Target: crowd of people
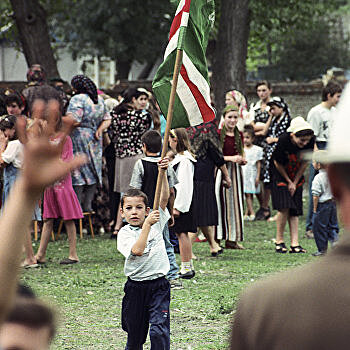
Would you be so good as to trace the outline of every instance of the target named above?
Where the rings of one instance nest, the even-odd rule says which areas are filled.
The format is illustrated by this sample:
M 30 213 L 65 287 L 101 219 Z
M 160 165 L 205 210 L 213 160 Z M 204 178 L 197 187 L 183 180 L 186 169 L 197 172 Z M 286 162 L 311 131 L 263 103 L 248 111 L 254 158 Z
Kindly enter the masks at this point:
M 302 153 L 315 151 L 309 177 L 310 199 L 306 236 L 315 238 L 317 249 L 315 256 L 325 255 L 329 240 L 334 246 L 339 238 L 336 207 L 326 174 L 327 165 L 322 159 L 322 151 L 326 146 L 333 121 L 333 114 L 342 90 L 338 84 L 331 82 L 322 90 L 322 102 L 311 110 L 306 119 L 300 116 L 292 117 L 287 102 L 280 96 L 272 97 L 272 86 L 266 81 L 257 82 L 256 89 L 259 101 L 248 108 L 247 100 L 241 92 L 233 90 L 227 92 L 221 119 L 188 128 L 171 129 L 168 145 L 164 145 L 162 139 L 165 127 L 165 119 L 151 93 L 142 88 L 125 90 L 117 100 L 99 91 L 91 79 L 83 75 L 75 75 L 71 81 L 72 95 L 68 96 L 63 90 L 62 80 L 56 80 L 50 85 L 46 80 L 44 68 L 34 64 L 27 73 L 28 85 L 22 92 L 7 90 L 3 97 L 4 116 L 0 120 L 0 165 L 3 170 L 2 207 L 6 210 L 25 160 L 23 156 L 32 140 L 40 140 L 45 134 L 45 142 L 54 149 L 60 162 L 71 166 L 71 173 L 66 170 L 52 182 L 54 175 L 39 185 L 40 189 L 46 187 L 43 194 L 30 201 L 33 208 L 31 220 L 43 221 L 39 250 L 34 254 L 31 242 L 31 232 L 26 226 L 23 241 L 25 256 L 22 267 L 33 268 L 46 263 L 46 252 L 55 219 L 63 220 L 69 240 L 69 255 L 60 261 L 61 265 L 79 263 L 75 221 L 87 215 L 93 215 L 95 228 L 102 232 L 111 231 L 111 238 L 116 238 L 118 250 L 126 258 L 124 269 L 127 278 L 122 309 L 122 327 L 128 334 L 127 349 L 139 349 L 145 341 L 150 323 L 150 338 L 153 349 L 169 349 L 170 339 L 169 305 L 170 301 L 170 289 L 183 289 L 181 280 L 195 277 L 195 257 L 191 246 L 201 231 L 208 242 L 211 256 L 217 257 L 224 253 L 224 249 L 245 249 L 242 244 L 245 234 L 244 221 L 261 220 L 276 221 L 275 253 L 306 253 L 305 249 L 299 244 L 298 219 L 303 213 L 303 195 L 304 173 L 309 164 Z M 158 171 L 162 180 L 159 208 L 152 208 L 156 192 Z M 287 221 L 290 229 L 290 248 L 285 245 L 284 232 Z M 49 103 L 50 113 L 44 113 L 46 106 L 34 101 L 41 100 Z M 161 160 L 160 153 L 163 147 L 168 147 L 167 156 Z M 180 253 L 181 265 L 177 265 L 175 253 Z M 254 196 L 258 201 L 258 209 L 255 213 Z M 277 214 L 272 218 L 270 203 Z M 22 132 L 15 132 L 22 123 Z M 56 107 L 50 106 L 56 100 Z

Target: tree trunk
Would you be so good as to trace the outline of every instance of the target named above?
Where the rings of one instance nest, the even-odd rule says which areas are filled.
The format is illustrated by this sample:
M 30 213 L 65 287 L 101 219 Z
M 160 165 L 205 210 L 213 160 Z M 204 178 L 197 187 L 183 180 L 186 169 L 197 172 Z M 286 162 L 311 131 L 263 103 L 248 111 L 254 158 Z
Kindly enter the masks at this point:
M 56 61 L 50 44 L 50 40 L 47 22 L 46 21 L 46 12 L 37 0 L 10 0 L 14 15 L 16 24 L 19 34 L 19 36 L 22 47 L 28 66 L 35 64 L 39 64 L 43 66 L 46 72 L 47 78 L 59 77 Z
M 117 75 L 117 79 L 128 79 L 129 72 L 131 68 L 131 64 L 130 60 L 125 60 L 117 59 L 116 62 Z
M 246 85 L 246 67 L 247 49 L 249 34 L 249 0 L 221 0 L 221 14 L 217 40 L 214 56 L 212 82 L 215 99 L 215 105 L 221 115 L 220 111 L 224 108 L 225 93 L 230 90 L 234 89 L 245 93 Z

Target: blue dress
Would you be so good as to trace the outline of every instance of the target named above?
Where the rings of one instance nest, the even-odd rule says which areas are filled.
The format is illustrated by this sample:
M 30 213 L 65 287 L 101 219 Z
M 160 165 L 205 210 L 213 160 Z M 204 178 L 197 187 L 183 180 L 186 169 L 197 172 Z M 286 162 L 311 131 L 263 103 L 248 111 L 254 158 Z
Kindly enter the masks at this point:
M 1 209 L 1 214 L 2 212 L 7 198 L 8 198 L 10 191 L 14 184 L 19 173 L 20 169 L 16 168 L 13 164 L 10 164 L 4 168 L 3 179 L 4 179 L 4 183 L 2 197 L 2 201 L 3 205 Z M 38 203 L 35 207 L 34 214 L 33 212 L 32 220 L 36 220 L 41 221 L 41 211 L 38 205 Z
M 98 140 L 95 139 L 95 134 L 100 124 L 105 120 L 112 119 L 105 104 L 101 96 L 98 97 L 98 104 L 94 104 L 90 97 L 86 94 L 79 94 L 72 97 L 67 110 L 67 114 L 71 113 L 76 122 L 81 124 L 72 132 L 71 137 L 73 144 L 73 151 L 74 155 L 79 154 L 85 154 L 88 158 L 88 162 L 84 165 L 72 172 L 72 182 L 73 186 L 90 185 L 98 183 L 102 184 L 102 138 Z

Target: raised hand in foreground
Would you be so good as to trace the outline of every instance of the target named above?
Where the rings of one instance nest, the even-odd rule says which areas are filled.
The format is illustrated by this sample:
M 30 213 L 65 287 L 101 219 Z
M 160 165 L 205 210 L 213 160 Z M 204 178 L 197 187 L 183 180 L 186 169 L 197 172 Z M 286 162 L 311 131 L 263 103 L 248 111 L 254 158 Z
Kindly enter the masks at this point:
M 19 269 L 24 238 L 29 227 L 36 202 L 45 188 L 66 175 L 72 170 L 85 163 L 85 156 L 79 156 L 68 162 L 63 162 L 60 158 L 63 140 L 58 144 L 50 144 L 50 131 L 56 122 L 59 111 L 57 102 L 51 102 L 46 106 L 42 101 L 34 104 L 35 126 L 28 133 L 24 119 L 18 122 L 18 130 L 19 137 L 24 146 L 24 156 L 23 169 L 20 174 L 10 193 L 2 212 L 0 219 L 0 326 L 11 306 L 16 291 Z M 63 139 L 68 133 L 71 128 L 70 122 L 66 124 L 62 132 Z

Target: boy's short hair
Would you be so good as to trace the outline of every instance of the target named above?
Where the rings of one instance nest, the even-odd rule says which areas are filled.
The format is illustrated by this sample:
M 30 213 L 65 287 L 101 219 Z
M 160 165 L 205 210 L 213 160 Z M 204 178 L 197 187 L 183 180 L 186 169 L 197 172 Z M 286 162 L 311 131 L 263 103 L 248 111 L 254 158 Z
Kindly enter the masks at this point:
M 19 107 L 23 107 L 24 105 L 24 100 L 20 97 L 18 93 L 11 93 L 7 95 L 5 95 L 5 105 L 8 106 L 12 104 L 12 103 L 16 103 Z
M 245 125 L 244 128 L 243 132 L 246 133 L 248 133 L 254 140 L 255 136 L 254 127 L 251 125 Z
M 272 87 L 271 84 L 271 83 L 266 80 L 261 80 L 263 81 L 258 81 L 255 86 L 255 90 L 257 90 L 258 87 L 263 85 L 267 86 L 270 91 Z
M 50 340 L 52 340 L 55 334 L 56 330 L 56 318 L 54 313 L 52 309 L 44 303 L 34 298 L 28 297 L 18 297 L 16 300 L 14 305 L 5 319 L 5 323 L 18 324 L 30 328 L 35 329 L 39 329 L 44 327 L 48 327 L 50 331 Z
M 162 144 L 162 140 L 161 136 L 159 132 L 155 130 L 149 130 L 143 134 L 141 138 L 141 142 L 145 145 L 147 151 L 151 153 L 159 153 L 161 150 Z
M 295 133 L 296 138 L 297 137 L 312 136 L 314 135 L 314 131 L 310 129 L 303 129 L 305 130 L 301 130 Z
M 328 95 L 329 93 L 332 98 L 336 93 L 341 93 L 342 91 L 342 89 L 340 85 L 336 83 L 331 81 L 323 88 L 322 93 L 322 101 L 327 101 L 328 99 Z
M 123 208 L 125 198 L 130 197 L 141 197 L 143 200 L 146 207 L 147 209 L 148 205 L 148 198 L 146 194 L 140 190 L 138 189 L 130 188 L 130 189 L 126 191 L 123 195 L 121 199 L 121 208 Z

